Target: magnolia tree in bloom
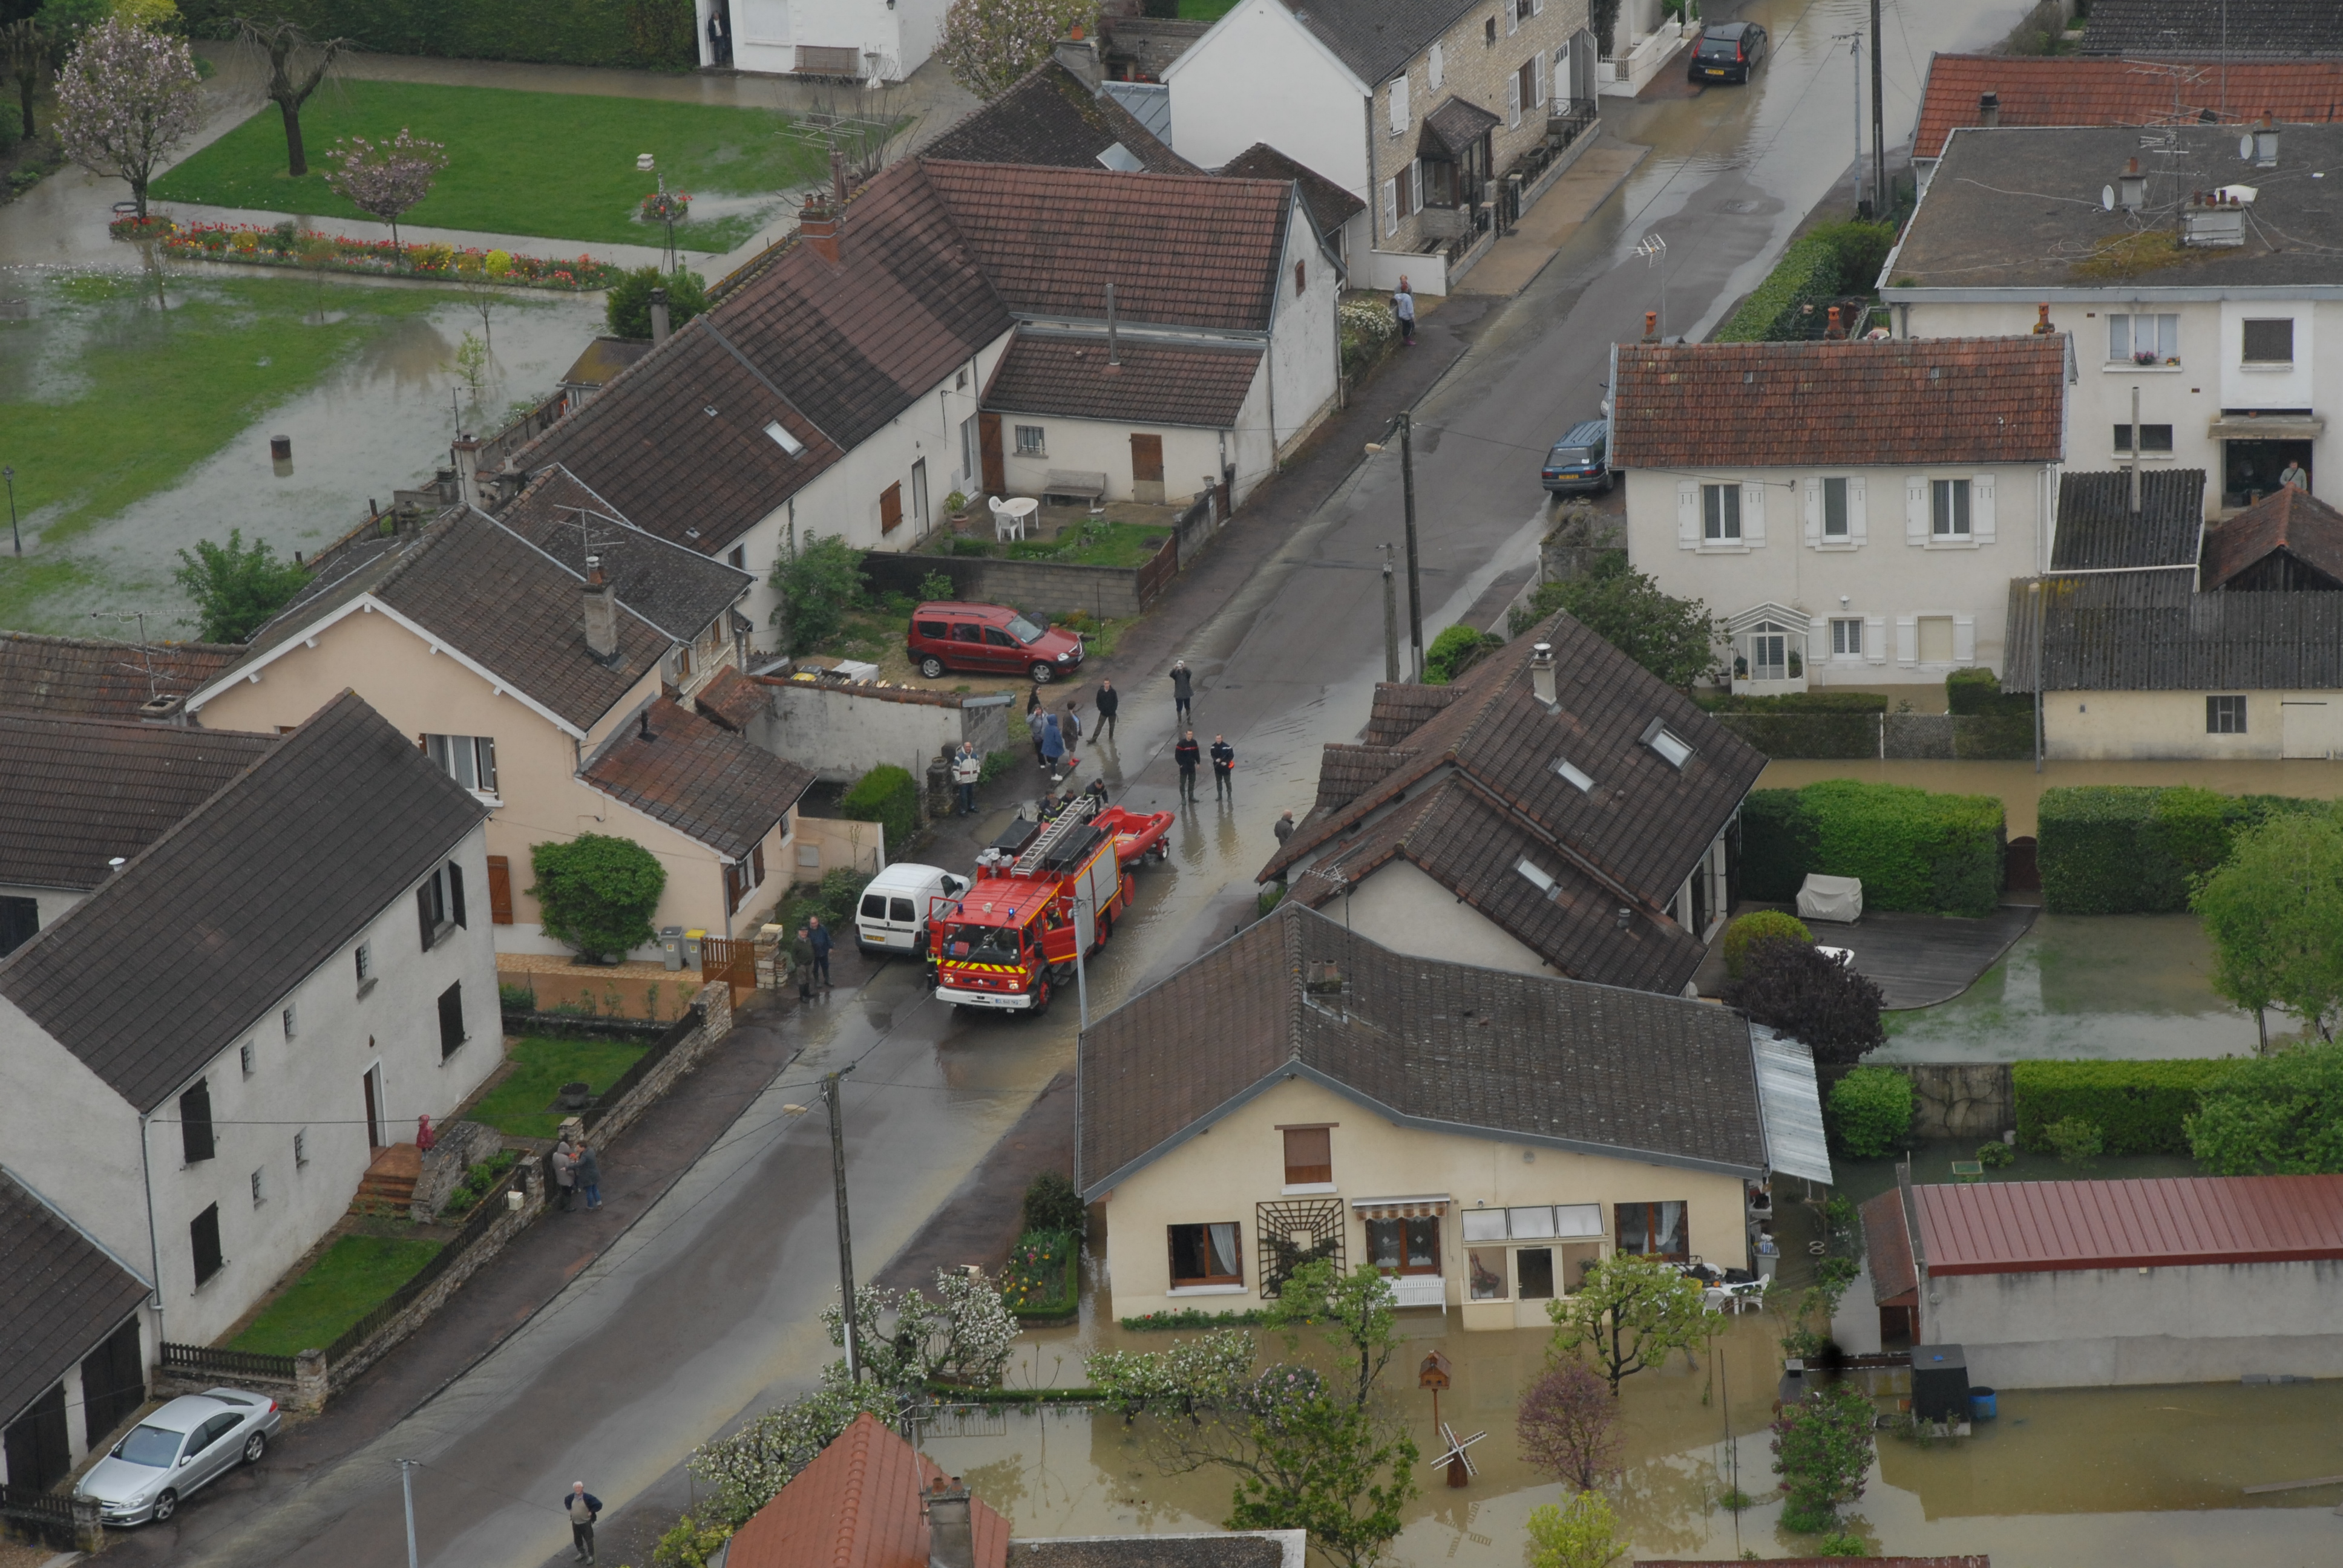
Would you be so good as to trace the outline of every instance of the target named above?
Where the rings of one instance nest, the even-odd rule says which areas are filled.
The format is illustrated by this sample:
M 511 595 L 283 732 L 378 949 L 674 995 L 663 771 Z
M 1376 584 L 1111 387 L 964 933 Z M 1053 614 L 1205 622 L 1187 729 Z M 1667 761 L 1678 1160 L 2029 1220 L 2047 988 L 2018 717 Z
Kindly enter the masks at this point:
M 1053 44 L 1077 27 L 1093 27 L 1098 7 L 1095 0 L 954 0 L 946 17 L 939 49 L 954 80 L 983 100 L 993 99 L 1050 55 Z
M 130 186 L 139 218 L 146 216 L 146 190 L 156 164 L 195 128 L 199 117 L 198 75 L 187 44 L 112 16 L 85 33 L 57 76 L 58 131 L 64 152 L 73 161 L 98 175 L 125 179 Z
M 395 252 L 397 248 L 397 218 L 427 196 L 434 175 L 447 165 L 446 151 L 441 144 L 412 137 L 408 129 L 403 126 L 394 139 L 374 143 L 357 136 L 337 140 L 329 155 L 340 166 L 326 176 L 328 186 L 367 213 L 391 226 Z

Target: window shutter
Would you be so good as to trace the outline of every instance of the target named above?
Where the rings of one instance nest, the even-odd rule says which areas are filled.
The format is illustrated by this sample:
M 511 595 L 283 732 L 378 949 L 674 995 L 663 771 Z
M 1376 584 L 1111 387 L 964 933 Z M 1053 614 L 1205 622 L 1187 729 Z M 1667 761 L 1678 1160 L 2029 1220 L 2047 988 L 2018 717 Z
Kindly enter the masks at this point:
M 1678 540 L 1680 549 L 1697 549 L 1702 538 L 1701 500 L 1699 486 L 1692 480 L 1680 480 L 1678 490 Z
M 1964 665 L 1973 664 L 1976 658 L 1976 619 L 1974 616 L 1955 616 L 1954 620 L 1954 656 L 1956 662 Z
M 1823 482 L 1819 477 L 1809 477 L 1804 480 L 1804 519 L 1805 542 L 1811 547 L 1821 542 L 1824 519 Z
M 1906 524 L 1907 545 L 1926 546 L 1929 536 L 1929 495 L 1928 483 L 1925 476 L 1907 476 L 1906 482 Z
M 901 524 L 903 516 L 901 485 L 899 481 L 887 487 L 880 495 L 880 514 L 882 533 L 890 532 Z
M 1396 235 L 1398 220 L 1397 197 L 1395 179 L 1385 179 L 1383 188 L 1383 201 L 1385 216 L 1385 231 L 1387 236 Z
M 1908 665 L 1917 663 L 1916 618 L 1910 616 L 1898 616 L 1896 619 L 1896 662 Z
M 1809 677 L 1814 674 L 1817 667 L 1826 663 L 1831 655 L 1831 626 L 1828 618 L 1819 618 L 1810 622 L 1807 637 L 1806 662 Z
M 1536 106 L 1543 106 L 1546 101 L 1544 74 L 1537 69 L 1537 59 L 1534 56 L 1527 66 Z
M 1541 15 L 1543 12 L 1543 0 L 1532 0 L 1531 14 L 1534 16 Z
M 1884 663 L 1886 657 L 1885 619 L 1877 617 L 1866 617 L 1864 621 L 1865 656 L 1867 661 L 1874 664 Z
M 508 857 L 493 856 L 487 859 L 492 924 L 509 925 L 514 924 L 514 910 L 510 868 Z
M 1865 480 L 1862 476 L 1849 477 L 1847 487 L 1847 498 L 1849 538 L 1858 545 L 1865 540 L 1866 534 L 1865 509 Z
M 1510 36 L 1517 33 L 1519 25 L 1518 6 L 1514 0 L 1507 0 L 1504 8 L 1506 22 L 1506 34 Z
M 437 999 L 443 1061 L 466 1040 L 460 981 L 451 986 Z
M 478 770 L 478 787 L 484 793 L 498 794 L 494 741 L 492 738 L 481 737 L 475 739 Z
M 1762 547 L 1765 542 L 1765 487 L 1759 483 L 1745 483 L 1742 487 L 1742 542 L 1752 547 Z
M 1392 83 L 1388 96 L 1390 130 L 1395 135 L 1405 132 L 1409 123 L 1409 81 L 1403 75 Z
M 431 884 L 428 879 L 417 888 L 416 893 L 421 950 L 427 952 L 431 949 L 434 930 L 430 897 Z
M 452 918 L 456 926 L 468 929 L 467 909 L 462 869 L 459 864 L 452 861 L 447 865 Z
M 1435 91 L 1439 90 L 1443 84 L 1444 74 L 1444 56 L 1443 45 L 1436 42 L 1432 45 L 1429 53 L 1428 68 L 1429 86 Z
M 184 1163 L 192 1164 L 213 1158 L 215 1153 L 214 1129 L 207 1080 L 199 1081 L 179 1097 L 178 1105 L 182 1131 Z
M 1410 212 L 1421 212 L 1423 207 L 1422 183 L 1423 166 L 1421 159 L 1411 160 L 1406 170 L 1410 191 Z
M 1552 95 L 1556 101 L 1565 100 L 1569 97 L 1567 75 L 1568 65 L 1568 46 L 1566 43 L 1555 51 L 1554 56 Z
M 1522 108 L 1520 82 L 1517 75 L 1507 79 L 1507 105 L 1509 125 L 1516 126 L 1520 124 Z
M 1972 538 L 1979 543 L 1992 543 L 1996 536 L 1995 476 L 1989 473 L 1976 475 L 1972 481 L 1970 516 Z

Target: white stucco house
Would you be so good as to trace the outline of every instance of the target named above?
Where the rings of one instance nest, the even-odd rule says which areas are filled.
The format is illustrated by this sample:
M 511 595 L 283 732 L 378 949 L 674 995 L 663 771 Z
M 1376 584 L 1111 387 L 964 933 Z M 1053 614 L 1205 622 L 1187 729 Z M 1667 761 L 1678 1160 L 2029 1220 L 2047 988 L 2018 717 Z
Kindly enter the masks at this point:
M 699 63 L 704 68 L 727 66 L 745 72 L 856 82 L 870 86 L 900 82 L 924 64 L 936 48 L 947 6 L 946 0 L 694 0 Z
M 1957 668 L 2003 668 L 2008 581 L 2048 566 L 2071 371 L 2067 340 L 2053 335 L 1948 340 L 1616 345 L 1614 354 L 1610 465 L 1624 477 L 1629 561 L 1672 596 L 1698 598 L 1725 621 L 1735 689 L 1771 695 L 1826 686 L 1938 683 Z

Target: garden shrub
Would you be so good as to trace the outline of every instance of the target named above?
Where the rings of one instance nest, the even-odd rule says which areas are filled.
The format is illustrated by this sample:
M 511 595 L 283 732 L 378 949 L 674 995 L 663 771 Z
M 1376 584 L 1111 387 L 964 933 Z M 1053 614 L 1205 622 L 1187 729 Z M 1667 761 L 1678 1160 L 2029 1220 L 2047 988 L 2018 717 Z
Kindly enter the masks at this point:
M 1723 951 L 1728 979 L 1741 978 L 1751 944 L 1763 938 L 1782 937 L 1810 944 L 1814 940 L 1811 930 L 1803 921 L 1784 910 L 1757 910 L 1732 920 L 1725 934 Z
M 1996 1140 L 1979 1146 L 1976 1151 L 1976 1161 L 1986 1169 L 2005 1168 L 2014 1163 L 2016 1152 L 2010 1145 Z
M 1915 1101 L 1911 1081 L 1901 1072 L 1886 1067 L 1856 1067 L 1830 1090 L 1828 1108 L 1829 1127 L 1845 1153 L 1856 1158 L 1878 1158 L 1902 1148 L 1913 1122 Z
M 2003 692 L 1998 678 L 1988 668 L 1975 668 L 1952 671 L 1946 678 L 1947 711 L 1956 716 L 1992 716 L 2020 713 L 2031 719 L 2034 699 L 2030 694 Z
M 2005 843 L 2005 810 L 1998 797 L 1934 793 L 1916 788 L 1834 779 L 1795 790 L 1758 790 L 1746 797 L 1743 813 L 1742 891 L 1750 899 L 1788 902 L 1809 872 L 1862 879 L 1865 909 L 1921 911 L 1975 917 L 1989 915 L 1998 902 Z
M 1087 1210 L 1071 1179 L 1057 1171 L 1046 1171 L 1035 1175 L 1022 1197 L 1023 1227 L 1029 1231 L 1065 1231 L 1079 1235 L 1086 1230 Z
M 670 274 L 662 275 L 656 266 L 645 266 L 627 273 L 606 294 L 606 324 L 614 337 L 647 341 L 653 337 L 650 294 L 655 287 L 667 290 L 670 331 L 677 330 L 708 308 L 704 280 L 696 273 L 679 266 Z
M 809 533 L 794 553 L 785 554 L 775 566 L 771 579 L 783 602 L 773 619 L 783 628 L 788 652 L 799 655 L 813 652 L 845 630 L 848 617 L 869 604 L 869 587 L 862 563 L 862 553 L 840 537 Z
M 1462 624 L 1453 625 L 1439 634 L 1425 653 L 1425 685 L 1447 685 L 1466 671 L 1488 649 L 1503 646 L 1503 640 Z
M 2343 1045 L 2318 1044 L 2280 1050 L 2271 1056 L 2223 1064 L 2232 1069 L 2204 1088 L 2201 1111 L 2187 1121 L 2190 1153 L 2212 1175 L 2343 1173 Z
M 2117 1156 L 2189 1153 L 2186 1120 L 2197 1111 L 2205 1088 L 2239 1066 L 2230 1059 L 2150 1060 L 2036 1060 L 2013 1063 L 2012 1079 L 2019 1146 L 2034 1153 L 2056 1152 L 2048 1128 L 2060 1121 L 2086 1120 L 2102 1130 L 2106 1153 Z
M 1889 701 L 1885 694 L 1841 690 L 1824 690 L 1762 696 L 1729 693 L 1704 694 L 1695 699 L 1701 707 L 1714 714 L 1796 714 L 1885 713 Z
M 1729 710 L 1716 714 L 1718 724 L 1768 757 L 1779 759 L 1849 760 L 1875 759 L 1881 750 L 1879 713 L 1864 711 L 1753 712 Z
M 692 0 L 573 0 L 560 6 L 530 5 L 513 0 L 274 0 L 265 13 L 299 23 L 311 38 L 345 37 L 367 52 L 443 57 L 518 61 L 671 71 L 690 71 L 698 63 Z M 234 37 L 234 16 L 248 8 L 239 0 L 182 0 L 178 8 L 191 35 L 202 37 Z
M 1788 335 L 1800 304 L 1814 297 L 1835 292 L 1839 285 L 1840 261 L 1837 249 L 1826 240 L 1812 234 L 1790 245 L 1781 260 L 1715 337 L 1718 342 L 1752 342 L 1775 340 Z
M 574 947 L 588 961 L 621 960 L 631 949 L 649 946 L 657 940 L 651 921 L 664 887 L 667 872 L 657 858 L 632 839 L 614 836 L 582 834 L 567 842 L 541 842 L 531 849 L 536 882 L 527 892 L 539 902 L 543 930 L 548 936 Z
M 2190 883 L 2225 860 L 2237 833 L 2279 815 L 2335 810 L 2329 801 L 2267 795 L 2231 797 L 2191 786 L 2083 786 L 2046 789 L 2039 802 L 2038 852 L 2046 909 L 2056 913 L 2097 914 L 2177 912 L 2187 910 Z
M 840 814 L 850 819 L 878 822 L 884 827 L 887 845 L 892 849 L 907 845 L 917 829 L 920 806 L 919 786 L 910 772 L 898 765 L 881 764 L 866 772 L 840 799 Z
M 2080 1117 L 2069 1117 L 2051 1123 L 2043 1130 L 2043 1135 L 2063 1162 L 2088 1168 L 2105 1150 L 2105 1134 L 2097 1124 Z

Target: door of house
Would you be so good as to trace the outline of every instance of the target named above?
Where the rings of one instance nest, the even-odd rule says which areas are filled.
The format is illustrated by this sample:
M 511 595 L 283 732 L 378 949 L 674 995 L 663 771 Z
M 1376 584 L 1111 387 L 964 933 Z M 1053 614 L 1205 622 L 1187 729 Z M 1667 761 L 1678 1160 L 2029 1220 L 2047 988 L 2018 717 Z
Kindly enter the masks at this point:
M 2336 705 L 2318 699 L 2286 700 L 2279 703 L 2281 756 L 2288 759 L 2326 759 L 2334 755 L 2338 746 L 2333 717 L 2337 711 Z
M 370 1149 L 378 1150 L 387 1145 L 382 1131 L 381 1099 L 379 1091 L 379 1066 L 368 1070 L 362 1077 L 362 1090 L 364 1101 L 365 1121 Z
M 1130 439 L 1135 500 L 1161 505 L 1164 499 L 1164 477 L 1162 442 L 1160 435 L 1132 433 Z
M 0 1438 L 0 1453 L 5 1455 L 9 1487 L 45 1493 L 72 1469 L 72 1458 L 63 1382 L 55 1384 L 8 1427 Z
M 1785 633 L 1767 630 L 1753 635 L 1750 645 L 1750 678 L 1754 680 L 1784 680 L 1787 678 L 1787 638 Z
M 492 856 L 488 858 L 488 868 L 492 924 L 509 925 L 514 923 L 514 912 L 512 881 L 508 857 Z
M 990 497 L 1001 497 L 1006 494 L 1005 469 L 1001 440 L 1001 422 L 999 414 L 982 412 L 979 417 L 979 428 L 981 449 L 982 482 L 986 494 Z
M 96 1449 L 122 1420 L 136 1410 L 146 1401 L 145 1369 L 138 1320 L 134 1316 L 81 1362 L 86 1445 Z

